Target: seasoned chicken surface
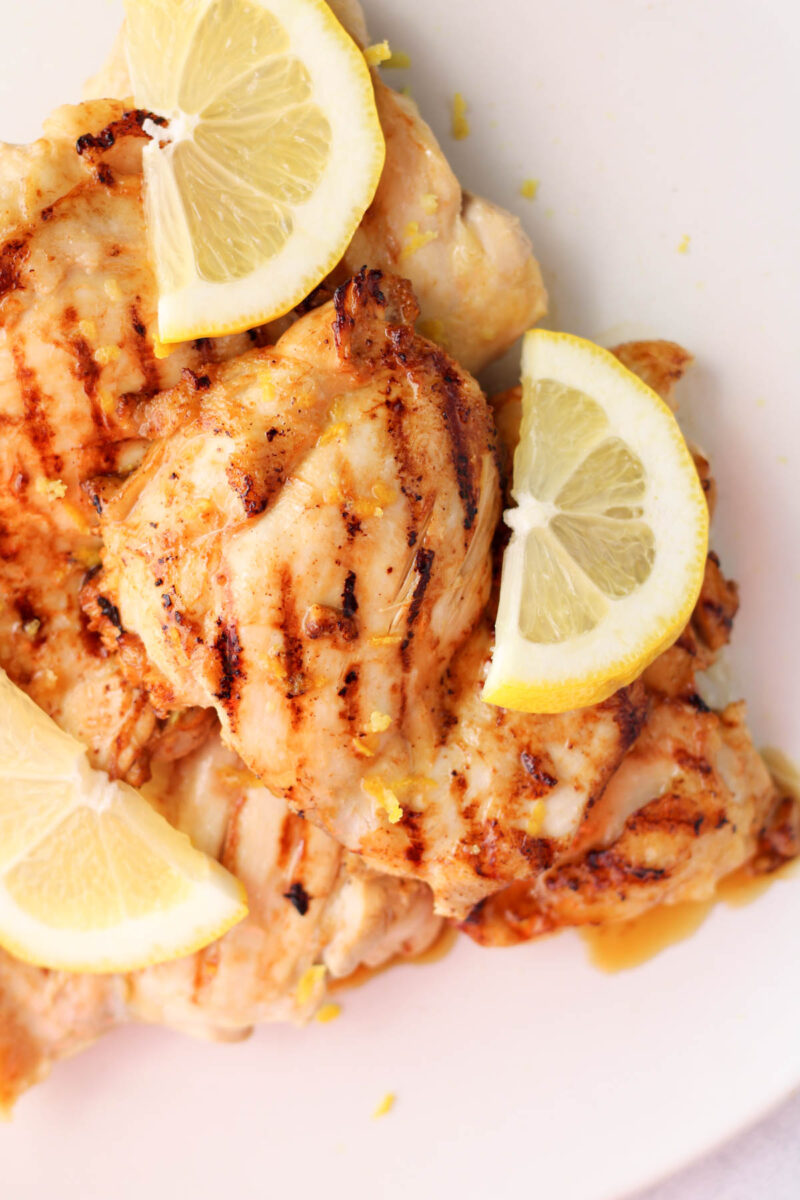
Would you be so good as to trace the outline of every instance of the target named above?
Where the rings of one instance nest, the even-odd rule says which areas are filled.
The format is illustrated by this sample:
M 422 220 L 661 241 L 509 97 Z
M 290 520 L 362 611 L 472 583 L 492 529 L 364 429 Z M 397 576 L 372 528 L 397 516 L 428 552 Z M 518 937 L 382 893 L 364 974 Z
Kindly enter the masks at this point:
M 377 71 L 372 71 L 376 99 L 386 144 L 386 164 L 376 195 L 340 265 L 328 282 L 328 292 L 366 266 L 411 279 L 421 311 L 420 331 L 447 350 L 466 370 L 475 373 L 497 358 L 546 313 L 547 296 L 530 241 L 516 218 L 491 202 L 463 191 L 430 127 L 424 122 L 414 101 L 384 86 Z M 87 84 L 86 96 L 129 96 L 132 90 L 124 58 L 122 34 L 103 70 Z M 368 39 L 363 14 L 357 0 L 336 0 L 330 6 L 357 42 L 364 47 Z
M 104 569 L 86 596 L 93 623 L 135 668 L 162 709 L 215 706 L 227 740 L 266 783 L 378 869 L 425 879 L 435 890 L 439 912 L 457 916 L 505 882 L 536 872 L 569 842 L 591 797 L 598 794 L 635 736 L 644 716 L 643 689 L 630 688 L 594 710 L 538 719 L 483 705 L 478 695 L 492 640 L 484 616 L 491 583 L 490 547 L 500 512 L 493 428 L 485 400 L 474 382 L 441 350 L 413 334 L 415 307 L 407 284 L 371 271 L 339 290 L 335 302 L 301 318 L 277 344 L 210 372 L 208 388 L 185 382 L 152 403 L 142 433 L 156 441 L 141 466 L 108 504 L 103 517 Z
M 216 730 L 202 747 L 187 759 L 161 768 L 145 790 L 152 803 L 198 847 L 218 859 L 245 884 L 250 910 L 248 918 L 216 943 L 196 955 L 125 977 L 82 976 L 35 969 L 0 952 L 0 1108 L 9 1107 L 20 1092 L 43 1076 L 55 1061 L 74 1053 L 116 1025 L 129 1020 L 156 1022 L 189 1034 L 226 1040 L 243 1036 L 261 1022 L 309 1020 L 326 997 L 326 978 L 345 978 L 363 964 L 372 967 L 422 951 L 436 938 L 442 922 L 434 916 L 430 891 L 419 883 L 376 875 L 317 828 L 287 810 L 285 803 L 269 793 L 221 742 Z

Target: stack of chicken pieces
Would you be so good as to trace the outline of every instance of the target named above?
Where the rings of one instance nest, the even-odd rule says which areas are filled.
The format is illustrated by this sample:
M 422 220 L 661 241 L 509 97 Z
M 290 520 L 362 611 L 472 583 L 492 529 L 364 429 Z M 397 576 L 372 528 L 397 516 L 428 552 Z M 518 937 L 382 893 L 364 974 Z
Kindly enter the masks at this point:
M 514 218 L 462 190 L 413 104 L 374 79 L 388 160 L 377 195 L 335 275 L 279 326 L 182 345 L 164 358 L 157 339 L 155 280 L 148 262 L 142 206 L 142 115 L 121 99 L 94 99 L 58 111 L 29 148 L 1 147 L 0 173 L 0 666 L 60 725 L 87 744 L 93 764 L 138 786 L 165 816 L 245 883 L 251 916 L 216 944 L 190 958 L 123 977 L 74 976 L 29 967 L 0 952 L 0 1104 L 8 1104 L 52 1065 L 121 1021 L 141 1018 L 210 1037 L 238 1037 L 260 1021 L 309 1019 L 325 996 L 324 980 L 421 952 L 450 920 L 486 946 L 520 941 L 566 926 L 626 920 L 655 905 L 711 895 L 718 879 L 744 864 L 767 872 L 797 852 L 797 807 L 777 789 L 748 735 L 742 703 L 712 712 L 698 695 L 694 675 L 710 666 L 729 637 L 738 595 L 711 553 L 696 614 L 677 642 L 638 681 L 595 708 L 537 717 L 486 706 L 479 697 L 491 647 L 504 489 L 519 418 L 518 391 L 488 402 L 473 377 L 544 313 L 546 298 L 531 247 Z M 620 358 L 667 400 L 689 357 L 671 342 L 620 346 Z M 404 232 L 430 194 L 437 196 L 437 237 L 404 256 Z M 94 85 L 94 96 L 128 94 L 118 60 Z M 342 1 L 335 6 L 359 41 L 367 39 L 359 10 Z M 531 836 L 530 817 L 546 802 L 546 835 Z M 697 466 L 713 502 L 709 464 L 698 454 Z

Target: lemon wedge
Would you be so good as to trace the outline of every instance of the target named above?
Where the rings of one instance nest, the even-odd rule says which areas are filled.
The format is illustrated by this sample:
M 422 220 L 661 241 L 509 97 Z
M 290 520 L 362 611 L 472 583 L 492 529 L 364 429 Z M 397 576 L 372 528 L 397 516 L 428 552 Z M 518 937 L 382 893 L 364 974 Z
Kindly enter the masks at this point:
M 247 914 L 244 890 L 219 864 L 193 848 L 188 839 L 170 826 L 133 788 L 91 768 L 83 745 L 63 731 L 0 671 L 0 945 L 18 958 L 42 966 L 77 972 L 124 972 L 189 954 L 220 937 Z
M 523 352 L 523 417 L 514 463 L 514 507 L 504 516 L 513 533 L 504 557 L 494 653 L 482 696 L 487 702 L 526 712 L 559 712 L 598 703 L 637 677 L 678 635 L 690 617 L 701 588 L 708 545 L 708 510 L 694 463 L 675 418 L 660 398 L 607 351 L 576 336 L 537 330 L 526 334 Z
M 143 126 L 152 138 L 144 150 L 146 220 L 159 291 L 159 339 L 165 343 L 237 332 L 283 315 L 308 295 L 341 258 L 375 192 L 383 166 L 385 150 L 371 79 L 362 53 L 322 0 L 126 0 L 126 52 L 137 106 L 157 116 Z

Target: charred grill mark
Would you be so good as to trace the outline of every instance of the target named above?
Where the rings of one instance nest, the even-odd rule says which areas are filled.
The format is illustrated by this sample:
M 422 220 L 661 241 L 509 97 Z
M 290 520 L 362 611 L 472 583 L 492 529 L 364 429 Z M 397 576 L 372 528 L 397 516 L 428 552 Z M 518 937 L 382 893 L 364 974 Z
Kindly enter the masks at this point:
M 300 916 L 305 916 L 308 912 L 311 898 L 301 882 L 293 882 L 287 892 L 283 894 L 283 898 L 288 900 L 296 910 Z
M 343 685 L 336 694 L 344 701 L 341 711 L 342 719 L 352 726 L 358 721 L 360 712 L 359 699 L 359 670 L 355 667 L 351 667 L 345 675 Z
M 405 859 L 417 867 L 422 861 L 425 850 L 425 841 L 420 828 L 420 823 L 422 819 L 422 814 L 405 809 L 400 821 L 408 836 L 408 842 L 405 852 Z
M 387 428 L 392 444 L 400 491 L 409 503 L 412 514 L 406 537 L 408 547 L 412 550 L 417 543 L 420 535 L 420 528 L 425 522 L 425 514 L 421 509 L 422 499 L 417 489 L 419 482 L 419 472 L 415 470 L 411 450 L 404 426 L 405 405 L 403 399 L 399 396 L 392 397 L 392 385 L 395 381 L 391 380 L 386 390 L 387 398 L 385 402 Z
M 226 625 L 221 618 L 218 620 L 219 632 L 213 644 L 213 650 L 218 659 L 219 667 L 218 689 L 215 694 L 216 698 L 222 702 L 233 723 L 241 696 L 237 683 L 246 677 L 242 662 L 243 654 L 236 625 Z
M 99 183 L 107 187 L 113 187 L 115 184 L 115 179 L 111 168 L 105 163 L 100 163 L 96 169 L 96 176 Z
M 97 605 L 103 615 L 117 630 L 120 636 L 124 631 L 119 610 L 108 598 L 102 595 L 97 595 Z
M 306 836 L 306 827 L 303 818 L 291 812 L 287 812 L 283 819 L 279 835 L 276 866 L 279 871 L 284 870 L 288 865 L 298 842 Z
M 211 386 L 211 379 L 207 374 L 199 375 L 186 366 L 181 372 L 182 378 L 196 391 L 203 391 L 208 390 Z M 145 327 L 142 325 L 135 330 L 142 336 L 146 333 Z
M 82 384 L 86 395 L 90 400 L 95 398 L 101 370 L 94 358 L 92 350 L 87 341 L 80 334 L 70 338 L 70 344 L 74 354 L 73 373 Z
M 14 239 L 4 244 L 0 250 L 0 299 L 10 292 L 22 288 L 21 277 L 21 270 L 29 254 L 29 248 L 26 240 Z
M 358 610 L 358 602 L 356 596 L 356 587 L 357 577 L 355 572 L 351 571 L 347 575 L 342 595 L 342 611 L 343 615 L 346 620 L 352 620 L 355 616 Z
M 18 344 L 12 342 L 11 351 L 20 392 L 23 402 L 23 422 L 29 438 L 43 462 L 49 466 L 56 472 L 60 472 L 63 464 L 61 458 L 52 451 L 53 431 L 46 416 L 46 407 L 43 396 L 38 387 L 34 371 L 28 366 L 21 348 Z
M 614 878 L 621 876 L 626 880 L 634 880 L 638 882 L 654 882 L 663 879 L 667 873 L 664 868 L 654 868 L 639 866 L 627 861 L 611 851 L 601 851 L 597 850 L 588 852 L 586 859 L 587 863 L 591 870 L 610 874 Z
M 293 592 L 292 578 L 288 567 L 284 566 L 281 573 L 280 590 L 280 610 L 279 623 L 283 640 L 284 667 L 286 672 L 286 697 L 290 702 L 292 728 L 297 728 L 302 718 L 302 709 L 301 698 L 305 691 L 304 660 L 301 622 L 298 615 Z
M 713 772 L 710 763 L 706 760 L 693 754 L 681 747 L 677 747 L 674 751 L 674 759 L 682 770 L 699 773 L 704 776 L 710 776 Z
M 160 390 L 160 373 L 155 357 L 152 345 L 148 339 L 146 324 L 141 318 L 138 306 L 139 296 L 137 301 L 130 305 L 129 312 L 129 318 L 136 338 L 135 345 L 135 352 L 145 383 L 145 394 L 151 395 Z
M 619 730 L 621 747 L 624 752 L 630 748 L 641 732 L 646 722 L 649 710 L 649 703 L 640 680 L 630 687 L 621 689 L 600 706 L 602 708 L 607 706 L 611 708 L 614 720 Z
M 127 110 L 120 118 L 112 122 L 97 134 L 86 133 L 77 139 L 76 150 L 79 155 L 87 157 L 93 163 L 106 151 L 112 148 L 118 139 L 123 137 L 150 138 L 149 134 L 144 131 L 143 126 L 146 120 L 151 120 L 156 126 L 165 127 L 168 123 L 166 119 L 144 110 Z
M 557 786 L 558 780 L 546 767 L 543 757 L 524 750 L 519 756 L 525 773 L 546 790 Z
M 414 636 L 413 627 L 419 617 L 422 606 L 430 581 L 433 563 L 435 558 L 435 551 L 422 547 L 416 552 L 414 566 L 418 577 L 413 592 L 407 618 L 407 630 L 406 635 L 401 644 L 401 652 L 404 657 Z
M 459 493 L 464 509 L 464 527 L 466 531 L 472 528 L 478 509 L 477 487 L 473 476 L 474 470 L 466 429 L 470 416 L 470 409 L 463 392 L 462 382 L 458 374 L 453 370 L 452 363 L 442 351 L 436 351 L 431 356 L 431 363 L 437 378 L 434 385 L 440 398 L 442 414 L 451 445 L 451 452 Z

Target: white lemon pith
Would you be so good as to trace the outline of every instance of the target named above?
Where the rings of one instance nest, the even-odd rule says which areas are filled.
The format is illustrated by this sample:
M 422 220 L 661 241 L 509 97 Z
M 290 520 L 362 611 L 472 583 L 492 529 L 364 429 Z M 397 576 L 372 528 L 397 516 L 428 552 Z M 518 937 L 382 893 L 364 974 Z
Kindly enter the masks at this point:
M 701 588 L 708 545 L 708 509 L 694 463 L 674 416 L 659 397 L 606 350 L 574 336 L 536 330 L 526 335 L 523 353 L 523 418 L 515 459 L 513 496 L 518 506 L 505 514 L 513 535 L 504 556 L 495 648 L 483 695 L 491 703 L 527 712 L 558 712 L 597 703 L 634 680 L 677 637 L 690 616 Z
M 63 731 L 0 671 L 0 945 L 17 957 L 37 965 L 73 971 L 98 972 L 128 971 L 191 953 L 217 939 L 247 914 L 243 887 L 217 863 L 193 848 L 188 839 L 170 826 L 133 788 L 91 768 L 83 745 Z
M 152 139 L 144 149 L 146 217 L 159 291 L 159 338 L 166 343 L 240 331 L 283 315 L 308 295 L 339 261 L 373 196 L 381 174 L 385 150 L 369 72 L 361 52 L 322 0 L 126 0 L 128 62 L 137 106 L 167 120 L 166 126 L 145 123 Z

